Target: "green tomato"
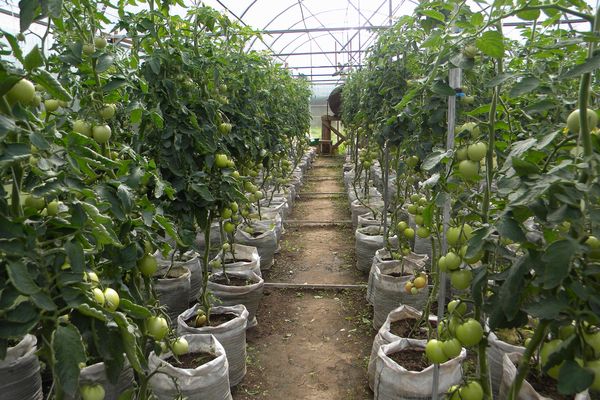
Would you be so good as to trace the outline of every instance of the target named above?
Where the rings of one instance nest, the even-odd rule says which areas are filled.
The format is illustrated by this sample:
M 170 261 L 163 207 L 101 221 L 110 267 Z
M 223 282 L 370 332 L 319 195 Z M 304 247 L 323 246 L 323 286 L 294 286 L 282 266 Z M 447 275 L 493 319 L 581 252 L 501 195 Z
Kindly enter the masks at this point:
M 58 214 L 59 210 L 60 202 L 56 200 L 54 200 L 49 203 L 46 205 L 47 213 L 49 216 L 55 216 Z
M 99 279 L 96 273 L 92 271 L 85 273 L 84 278 L 85 281 L 89 281 L 92 286 L 97 286 L 99 283 Z
M 100 109 L 99 113 L 100 117 L 105 120 L 109 120 L 109 119 L 113 118 L 116 112 L 116 105 L 114 104 L 106 104 Z
M 422 226 L 417 229 L 416 234 L 421 238 L 426 238 L 430 236 L 430 232 L 429 229 L 423 226 Z
M 146 327 L 148 335 L 152 337 L 158 341 L 162 340 L 167 334 L 169 329 L 168 324 L 165 318 L 161 317 L 154 316 L 147 319 L 146 323 Z
M 78 133 L 79 133 L 88 137 L 92 137 L 92 127 L 90 123 L 84 120 L 79 119 L 73 122 L 73 130 Z
M 458 170 L 461 176 L 466 180 L 475 180 L 479 178 L 479 163 L 469 160 L 462 160 L 458 166 Z
M 456 253 L 452 252 L 448 252 L 445 256 L 445 262 L 446 266 L 449 271 L 453 271 L 459 268 L 461 264 L 461 259 Z
M 470 285 L 473 278 L 472 271 L 469 269 L 463 269 L 452 272 L 450 277 L 451 279 L 451 283 L 453 287 L 459 290 L 463 290 L 467 289 Z
M 600 331 L 596 331 L 591 333 L 585 332 L 583 333 L 583 337 L 585 342 L 593 349 L 596 356 L 600 355 Z
M 226 253 L 230 252 L 231 248 L 231 247 L 230 243 L 225 243 L 222 245 L 222 249 L 224 253 Z
M 459 340 L 455 338 L 454 338 L 442 342 L 442 349 L 445 355 L 448 359 L 451 359 L 456 357 L 461 354 L 462 346 Z
M 92 291 L 93 296 L 96 303 L 101 306 L 104 306 L 105 302 L 105 298 L 104 294 L 101 289 L 97 288 L 93 288 Z
M 544 367 L 552 353 L 556 351 L 562 343 L 562 340 L 558 339 L 553 340 L 543 344 L 540 351 L 540 363 L 542 367 Z M 558 364 L 560 365 L 555 365 L 547 371 L 547 375 L 555 379 L 558 379 L 559 373 L 563 363 Z
M 96 384 L 92 385 L 84 385 L 80 387 L 80 393 L 83 400 L 103 400 L 105 397 L 105 391 L 104 387 L 100 384 Z
M 462 400 L 460 397 L 460 388 L 458 385 L 454 385 L 450 387 L 447 392 L 447 400 Z
M 218 130 L 221 134 L 225 135 L 230 133 L 232 129 L 232 124 L 228 123 L 222 123 L 218 126 Z
M 591 390 L 596 391 L 600 391 L 600 360 L 594 360 L 592 361 L 588 361 L 585 363 L 585 367 L 591 370 L 594 374 L 594 378 L 593 382 L 590 387 Z
M 438 265 L 440 272 L 447 272 L 448 270 L 446 258 L 445 256 L 441 256 L 438 260 Z
M 25 206 L 37 210 L 42 210 L 45 206 L 45 201 L 43 197 L 38 197 L 31 195 L 30 195 L 26 197 L 25 202 Z
M 460 147 L 456 152 L 456 157 L 458 161 L 466 160 L 468 157 L 468 148 L 464 146 L 462 147 Z
M 461 102 L 465 104 L 473 104 L 475 101 L 475 97 L 473 96 L 464 96 L 463 98 L 462 96 Z
M 95 50 L 95 48 L 93 44 L 89 43 L 85 43 L 82 47 L 82 50 L 84 54 L 89 56 L 90 55 L 94 54 Z
M 407 206 L 407 209 L 408 213 L 413 215 L 417 214 L 418 206 L 415 204 L 411 204 Z
M 233 213 L 232 209 L 225 207 L 227 208 L 223 208 L 220 215 L 223 220 L 231 218 L 231 217 Z
M 403 231 L 403 235 L 409 240 L 414 238 L 415 236 L 415 232 L 413 228 L 407 228 Z
M 236 179 L 239 179 L 240 177 L 240 173 L 236 170 L 234 170 L 231 174 L 232 177 Z
M 567 127 L 571 133 L 579 133 L 580 129 L 580 110 L 576 109 L 568 116 L 567 121 Z M 587 109 L 586 115 L 589 129 L 591 130 L 595 128 L 598 124 L 598 117 L 595 111 L 590 109 Z
M 600 247 L 600 239 L 597 238 L 597 237 L 590 235 L 586 241 L 585 242 L 586 245 L 593 249 L 599 249 Z
M 469 146 L 467 151 L 468 153 L 468 158 L 472 161 L 478 162 L 482 160 L 486 155 L 487 151 L 487 145 L 483 142 L 478 142 Z
M 225 222 L 223 226 L 223 231 L 224 229 L 225 233 L 232 234 L 235 230 L 235 224 L 232 223 L 228 221 L 226 222 Z
M 93 127 L 92 131 L 92 135 L 95 141 L 100 144 L 104 144 L 107 143 L 111 136 L 112 132 L 110 126 L 106 125 L 98 125 Z
M 153 276 L 156 272 L 158 268 L 158 262 L 154 256 L 150 254 L 146 254 L 138 261 L 137 265 L 140 272 L 143 276 L 149 277 Z
M 397 225 L 397 228 L 398 232 L 403 232 L 404 230 L 408 228 L 408 224 L 404 221 L 400 221 Z
M 105 308 L 112 312 L 116 311 L 119 305 L 120 301 L 119 295 L 118 294 L 114 289 L 110 288 L 106 288 L 104 291 L 104 296 L 106 301 L 105 304 Z
M 419 214 L 415 215 L 415 223 L 418 225 L 423 225 L 424 221 L 424 217 L 421 215 L 417 215 Z
M 26 79 L 21 79 L 15 84 L 11 88 L 6 95 L 8 100 L 12 102 L 18 102 L 27 105 L 33 103 L 36 92 L 33 83 Z
M 468 45 L 464 47 L 463 51 L 463 55 L 468 58 L 473 58 L 477 55 L 479 51 L 477 47 L 474 45 Z
M 57 110 L 60 106 L 59 101 L 55 99 L 48 99 L 44 101 L 44 106 L 47 112 L 53 112 Z
M 239 208 L 238 204 L 236 203 L 238 202 L 231 202 L 230 205 L 231 210 L 235 213 L 236 212 L 238 212 Z
M 227 155 L 223 154 L 216 154 L 215 157 L 215 164 L 217 168 L 222 169 L 228 167 L 228 160 L 229 162 Z
M 441 364 L 449 360 L 443 350 L 443 343 L 435 339 L 432 339 L 427 342 L 425 349 L 425 353 L 429 361 L 435 364 Z
M 186 339 L 182 337 L 179 337 L 172 345 L 172 352 L 177 356 L 183 355 L 188 353 L 189 349 L 189 345 Z
M 468 383 L 460 388 L 460 398 L 463 400 L 483 400 L 484 394 L 483 390 L 479 382 L 475 381 L 469 381 Z
M 483 329 L 480 323 L 476 319 L 469 318 L 467 321 L 459 325 L 456 329 L 456 338 L 465 346 L 473 346 L 479 343 L 483 336 Z
M 99 49 L 104 49 L 107 45 L 108 44 L 106 39 L 103 37 L 99 36 L 94 38 L 94 46 Z
M 406 164 L 411 168 L 415 168 L 418 165 L 419 161 L 419 157 L 418 157 L 414 155 L 412 156 L 411 156 L 406 160 Z
M 465 314 L 467 310 L 467 305 L 466 303 L 459 300 L 453 300 L 448 303 L 448 304 L 447 308 L 449 313 L 452 314 L 456 315 L 461 316 Z

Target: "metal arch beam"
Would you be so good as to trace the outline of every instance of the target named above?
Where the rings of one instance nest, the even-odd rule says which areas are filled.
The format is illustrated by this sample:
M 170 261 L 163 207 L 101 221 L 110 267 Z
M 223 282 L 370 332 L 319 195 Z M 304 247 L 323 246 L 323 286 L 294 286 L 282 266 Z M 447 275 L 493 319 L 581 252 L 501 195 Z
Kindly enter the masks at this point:
M 316 15 L 318 15 L 333 12 L 343 10 L 341 9 L 333 9 L 329 10 L 325 10 L 315 14 Z M 306 20 L 300 20 L 293 24 L 287 29 L 288 31 L 292 29 L 292 28 Z M 279 33 L 277 38 L 272 41 L 274 42 L 271 42 L 271 45 L 274 45 L 282 36 L 283 38 L 283 33 Z
M 297 53 L 294 52 L 299 49 L 299 48 L 313 40 L 312 38 L 308 38 L 310 39 L 306 40 L 296 47 L 290 52 L 288 54 L 292 55 Z M 328 35 L 329 34 L 325 33 L 314 37 L 314 39 L 317 39 Z M 307 53 L 302 54 L 305 55 L 315 54 L 315 52 L 311 52 Z M 289 57 L 290 56 L 285 56 L 285 61 L 287 61 L 287 57 Z M 287 45 L 281 50 L 283 50 L 289 46 Z M 337 52 L 330 52 L 330 54 L 334 54 Z M 280 53 L 275 53 L 278 54 L 282 54 Z
M 373 13 L 370 18 L 373 18 L 386 3 L 388 3 L 388 0 L 383 0 L 381 4 L 379 6 Z M 359 31 L 357 31 L 352 37 L 348 39 L 347 43 L 341 48 L 342 50 L 346 48 L 352 41 L 357 35 Z
M 297 0 L 297 3 L 300 9 L 302 19 L 305 29 L 308 29 L 306 24 L 306 20 L 304 14 L 304 8 L 306 8 L 306 11 L 310 13 L 312 16 L 312 14 L 309 9 L 305 6 L 303 4 L 301 0 Z M 315 45 L 323 52 L 324 52 L 323 48 L 320 46 L 319 42 L 315 41 L 314 40 Z M 328 55 L 325 55 L 330 64 L 334 65 L 334 62 L 330 59 Z M 308 32 L 307 31 L 307 36 L 312 40 L 312 35 Z M 335 38 L 334 35 L 331 35 L 331 32 L 328 32 L 328 34 Z M 311 64 L 312 62 L 312 56 L 310 56 L 311 58 Z M 322 28 L 325 28 L 324 24 Z M 312 45 L 311 47 L 311 52 L 312 50 Z
M 353 2 L 352 0 L 348 0 L 348 4 L 354 8 L 359 14 L 361 16 L 364 18 L 365 18 L 366 22 L 373 26 L 373 23 L 369 20 L 374 17 L 372 16 L 369 18 L 366 17 L 361 11 Z
M 243 18 L 248 11 L 255 5 L 253 4 L 256 4 L 258 0 L 254 0 L 245 10 L 241 15 L 240 18 Z
M 264 30 L 276 20 L 288 11 L 295 7 L 295 5 L 293 2 L 292 4 L 278 14 L 266 24 L 263 28 L 263 30 Z M 252 42 L 249 47 L 251 49 L 255 42 L 256 42 L 257 38 L 255 38 Z M 272 45 L 274 44 L 273 42 Z

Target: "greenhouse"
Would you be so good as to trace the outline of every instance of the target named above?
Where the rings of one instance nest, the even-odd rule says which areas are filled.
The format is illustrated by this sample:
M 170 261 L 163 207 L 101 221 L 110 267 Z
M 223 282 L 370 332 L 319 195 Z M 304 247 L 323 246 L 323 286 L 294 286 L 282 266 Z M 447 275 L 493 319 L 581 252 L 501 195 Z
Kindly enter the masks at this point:
M 6 0 L 0 2 L 0 394 L 0 400 L 177 400 L 317 399 L 322 400 L 491 400 L 600 399 L 600 52 L 600 5 L 590 0 L 204 0 Z

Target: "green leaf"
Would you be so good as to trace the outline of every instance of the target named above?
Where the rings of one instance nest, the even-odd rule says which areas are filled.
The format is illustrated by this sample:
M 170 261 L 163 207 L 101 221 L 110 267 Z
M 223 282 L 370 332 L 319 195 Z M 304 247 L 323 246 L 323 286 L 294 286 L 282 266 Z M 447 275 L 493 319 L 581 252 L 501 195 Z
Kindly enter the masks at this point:
M 33 132 L 29 134 L 29 136 L 30 142 L 37 148 L 41 150 L 49 150 L 50 148 L 50 143 L 42 136 L 37 132 Z
M 551 289 L 559 286 L 568 275 L 571 268 L 571 260 L 580 247 L 577 241 L 569 238 L 556 241 L 550 244 L 546 249 L 542 257 L 542 261 L 545 263 L 544 284 L 544 289 Z
M 467 258 L 472 258 L 476 256 L 481 250 L 486 241 L 489 237 L 495 230 L 493 226 L 485 226 L 475 230 L 471 238 L 469 239 L 468 246 L 465 256 Z
M 100 73 L 104 72 L 109 69 L 112 65 L 114 61 L 114 57 L 112 55 L 108 54 L 103 54 L 98 58 L 96 66 L 96 72 Z
M 420 168 L 425 171 L 429 171 L 435 167 L 443 160 L 452 156 L 452 150 L 446 150 L 448 151 L 440 150 L 434 150 L 423 162 Z
M 3 31 L 2 33 L 9 43 L 10 46 L 13 52 L 14 57 L 21 62 L 23 62 L 23 58 L 22 51 L 17 40 L 14 36 Z M 12 85 L 17 82 L 15 81 L 14 83 L 10 85 L 12 88 Z
M 505 215 L 500 218 L 497 226 L 498 232 L 500 235 L 505 237 L 515 242 L 520 242 L 525 240 L 525 235 L 518 222 L 513 218 L 509 216 Z
M 0 166 L 6 164 L 15 162 L 22 161 L 29 158 L 30 154 L 30 146 L 24 143 L 5 143 L 4 145 L 0 144 Z
M 418 13 L 425 16 L 432 18 L 441 22 L 445 22 L 445 16 L 441 12 L 434 10 L 429 9 L 431 10 L 419 10 Z
M 586 73 L 590 73 L 600 67 L 600 55 L 596 55 L 591 58 L 587 59 L 583 64 L 580 64 L 565 72 L 557 78 L 559 79 L 568 79 L 575 78 L 581 75 Z
M 514 157 L 511 159 L 512 165 L 516 172 L 520 176 L 526 176 L 534 174 L 539 174 L 540 170 L 537 165 L 528 161 L 518 158 Z
M 527 10 L 521 11 L 516 14 L 518 18 L 519 18 L 526 21 L 533 21 L 538 19 L 540 15 L 540 10 L 538 9 L 534 9 L 530 10 Z
M 534 77 L 525 77 L 520 81 L 513 86 L 509 92 L 509 96 L 514 98 L 530 92 L 537 88 L 540 85 L 541 81 Z
M 542 112 L 547 111 L 557 106 L 553 101 L 545 99 L 532 104 L 524 108 L 524 111 L 528 113 L 538 113 Z
M 39 6 L 41 2 L 34 0 L 20 0 L 19 5 L 20 13 L 19 11 L 20 28 L 20 32 L 25 32 L 30 26 L 41 10 Z
M 49 295 L 41 291 L 32 295 L 31 294 L 31 299 L 37 307 L 43 310 L 51 312 L 57 310 L 57 306 Z
M 562 312 L 568 309 L 568 301 L 561 300 L 556 298 L 548 298 L 546 297 L 534 303 L 528 305 L 524 307 L 525 311 L 533 317 L 535 318 L 546 319 L 552 320 L 557 318 L 560 314 Z
M 105 322 L 107 321 L 107 317 L 106 316 L 102 311 L 92 307 L 88 304 L 84 303 L 77 307 L 78 312 L 79 312 L 83 315 L 91 317 L 101 321 Z
M 40 288 L 35 282 L 31 276 L 25 264 L 19 261 L 9 261 L 6 266 L 6 268 L 9 278 L 13 285 L 17 290 L 23 294 L 27 295 L 31 295 L 36 293 L 40 291 Z
M 134 370 L 140 373 L 143 373 L 143 369 L 140 360 L 138 356 L 141 352 L 135 337 L 141 335 L 137 329 L 136 325 L 129 323 L 125 315 L 120 312 L 115 312 L 114 315 L 115 320 L 120 330 L 123 343 L 125 348 L 125 352 L 130 363 Z
M 485 87 L 494 87 L 499 85 L 509 80 L 515 76 L 515 74 L 511 73 L 500 73 L 485 84 Z
M 53 98 L 64 101 L 71 101 L 72 97 L 54 77 L 47 71 L 42 69 L 38 69 L 35 74 L 31 77 L 35 82 L 43 86 Z
M 162 215 L 156 215 L 155 218 L 156 222 L 166 231 L 169 236 L 177 241 L 177 243 L 182 244 L 180 240 L 179 236 L 176 231 L 174 226 L 171 221 Z
M 594 377 L 595 375 L 593 371 L 587 368 L 581 367 L 575 360 L 566 360 L 560 369 L 557 388 L 558 388 L 559 392 L 566 395 L 580 393 L 589 387 L 594 381 Z
M 80 370 L 79 363 L 86 363 L 86 356 L 83 341 L 79 332 L 74 325 L 59 325 L 53 333 L 51 346 L 53 353 L 53 374 L 65 394 L 69 396 L 74 397 L 78 390 Z
M 431 88 L 432 92 L 439 95 L 444 96 L 452 96 L 456 95 L 456 91 L 446 83 L 441 81 L 436 81 Z
M 4 138 L 8 133 L 14 132 L 17 128 L 17 127 L 14 121 L 6 116 L 0 114 L 0 139 Z M 1 93 L 0 96 L 2 95 Z
M 491 57 L 495 58 L 499 58 L 503 57 L 505 48 L 504 49 L 503 35 L 497 31 L 485 31 L 481 37 L 477 39 L 475 43 L 478 49 L 483 53 Z
M 61 15 L 62 11 L 62 7 L 63 1 L 61 0 L 48 0 L 48 6 L 49 16 L 55 18 L 59 18 Z
M 43 65 L 43 58 L 41 52 L 36 44 L 33 49 L 26 55 L 23 61 L 23 65 L 27 71 L 31 71 Z
M 129 315 L 134 318 L 143 319 L 149 318 L 153 315 L 148 309 L 140 305 L 138 305 L 125 298 L 121 298 L 120 302 L 119 307 L 123 310 Z
M 79 273 L 83 273 L 85 266 L 85 258 L 84 251 L 82 245 L 78 242 L 72 240 L 64 244 L 64 246 L 73 272 Z

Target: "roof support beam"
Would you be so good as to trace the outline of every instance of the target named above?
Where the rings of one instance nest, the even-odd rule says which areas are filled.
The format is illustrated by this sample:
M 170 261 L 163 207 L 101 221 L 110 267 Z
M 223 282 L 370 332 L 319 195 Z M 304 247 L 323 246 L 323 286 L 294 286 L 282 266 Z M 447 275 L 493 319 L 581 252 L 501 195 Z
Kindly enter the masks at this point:
M 380 25 L 374 26 L 364 26 L 342 27 L 330 27 L 332 28 L 324 27 L 315 28 L 297 29 L 268 30 L 261 31 L 262 34 L 270 35 L 281 34 L 297 34 L 315 32 L 330 32 L 343 31 L 366 30 L 371 30 L 386 29 L 390 27 L 387 25 Z
M 310 52 L 287 53 L 276 53 L 272 55 L 278 57 L 300 56 L 315 55 L 338 54 L 343 54 L 356 53 L 360 52 L 362 53 L 367 52 L 366 48 L 361 50 L 342 50 L 332 51 Z

